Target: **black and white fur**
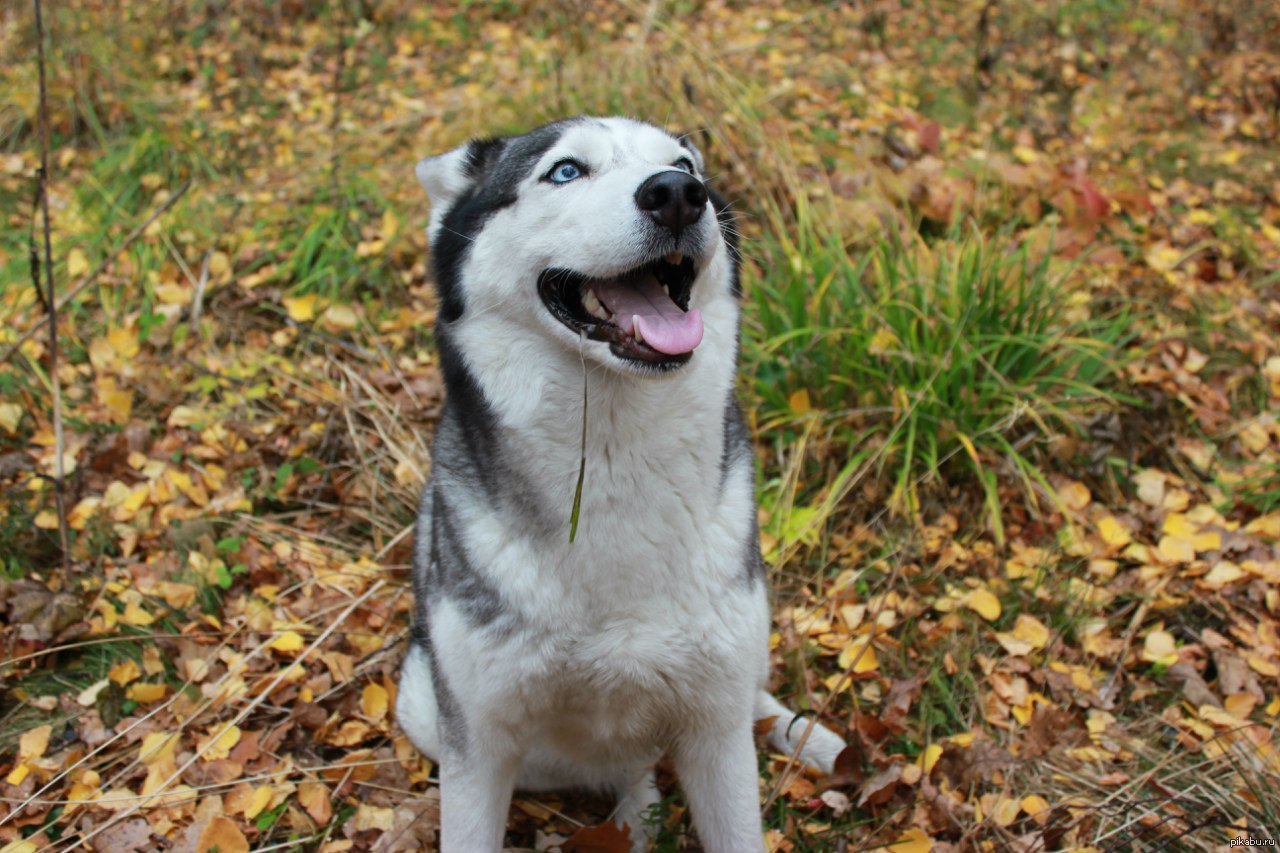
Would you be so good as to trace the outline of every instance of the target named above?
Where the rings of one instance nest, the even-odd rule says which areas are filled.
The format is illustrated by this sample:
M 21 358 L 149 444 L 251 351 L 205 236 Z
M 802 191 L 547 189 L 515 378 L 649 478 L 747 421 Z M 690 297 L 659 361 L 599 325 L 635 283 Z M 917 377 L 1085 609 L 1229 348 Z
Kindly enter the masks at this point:
M 756 526 L 753 456 L 734 394 L 739 314 L 735 235 L 727 211 L 673 169 L 702 182 L 702 158 L 691 143 L 629 118 L 573 118 L 516 137 L 478 141 L 420 163 L 416 171 L 433 204 L 428 232 L 439 296 L 437 336 L 448 400 L 435 437 L 432 475 L 421 502 L 414 573 L 416 620 L 396 705 L 399 722 L 415 744 L 440 765 L 443 853 L 498 853 L 513 790 L 586 787 L 617 795 L 616 821 L 630 827 L 637 851 L 646 848 L 645 811 L 657 801 L 653 767 L 665 753 L 672 757 L 701 841 L 709 853 L 763 852 L 753 720 L 776 717 L 770 739 L 775 749 L 791 752 L 808 726 L 767 693 L 769 612 Z M 703 338 L 687 358 L 632 358 L 646 346 L 593 337 L 555 315 L 539 288 L 545 270 L 569 270 L 586 279 L 607 278 L 662 258 L 688 258 L 694 274 L 686 308 L 702 312 Z M 638 201 L 637 189 L 658 174 L 703 206 L 672 226 Z M 802 747 L 801 760 L 828 773 L 844 742 L 816 725 Z M 569 543 L 570 514 L 579 468 L 584 369 L 588 375 L 585 485 L 576 542 Z

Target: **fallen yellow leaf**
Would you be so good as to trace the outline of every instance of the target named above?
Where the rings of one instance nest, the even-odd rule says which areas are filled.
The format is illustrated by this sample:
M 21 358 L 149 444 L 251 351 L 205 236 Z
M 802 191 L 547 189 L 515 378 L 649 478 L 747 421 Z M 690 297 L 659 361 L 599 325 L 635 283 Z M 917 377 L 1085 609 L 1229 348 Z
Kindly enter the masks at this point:
M 53 725 L 46 724 L 30 730 L 21 735 L 19 742 L 19 756 L 21 760 L 35 759 L 43 756 L 48 746 Z
M 24 415 L 24 409 L 16 403 L 8 402 L 0 403 L 0 428 L 2 428 L 8 433 L 12 434 L 16 433 L 18 426 Z
M 1217 564 L 1201 579 L 1204 584 L 1214 589 L 1220 589 L 1225 586 L 1246 577 L 1246 572 L 1233 562 L 1223 561 Z
M 1137 492 L 1140 500 L 1152 507 L 1161 507 L 1164 501 L 1165 491 L 1165 484 L 1168 477 L 1165 473 L 1156 469 L 1145 469 L 1134 476 L 1134 480 L 1138 488 Z
M 144 627 L 153 623 L 156 617 L 146 611 L 137 603 L 131 601 L 126 604 L 125 612 L 119 616 L 120 622 L 126 625 L 138 627 Z
M 273 788 L 269 785 L 263 785 L 254 789 L 252 796 L 246 806 L 243 813 L 246 819 L 253 820 L 266 809 L 273 795 Z
M 165 760 L 172 757 L 179 741 L 179 735 L 175 733 L 154 732 L 146 735 L 139 748 L 138 761 L 144 765 L 149 766 Z
M 241 729 L 235 725 L 231 725 L 212 734 L 207 738 L 202 740 L 198 745 L 202 760 L 211 761 L 226 758 L 230 752 L 240 741 L 242 734 Z
M 129 686 L 126 691 L 126 697 L 131 700 L 143 704 L 153 702 L 163 698 L 167 692 L 167 686 L 163 684 L 136 683 Z
M 304 640 L 302 636 L 295 631 L 289 630 L 283 632 L 272 640 L 268 647 L 274 650 L 287 653 L 295 652 L 301 650 L 304 645 Z
M 359 831 L 364 831 L 374 829 L 384 832 L 389 831 L 393 826 L 394 810 L 386 807 L 377 807 L 362 803 L 358 807 L 352 818 L 352 826 Z
M 874 647 L 870 645 L 866 638 L 860 638 L 853 641 L 842 650 L 838 658 L 838 664 L 841 669 L 848 669 L 852 666 L 852 672 L 861 674 L 878 670 L 879 664 Z
M 167 282 L 156 287 L 156 294 L 162 304 L 169 305 L 187 305 L 193 300 L 193 293 L 190 287 L 174 282 Z
M 136 330 L 130 327 L 111 327 L 105 338 L 119 359 L 130 359 L 138 354 L 140 347 Z
M 209 264 L 209 271 L 211 275 L 216 276 L 222 275 L 229 271 L 230 267 L 229 259 L 226 253 L 221 251 L 215 251 L 210 255 Z
M 1280 512 L 1274 512 L 1261 516 L 1249 522 L 1245 527 L 1245 531 L 1252 534 L 1259 535 L 1274 539 L 1280 539 Z
M 1043 649 L 1048 643 L 1050 636 L 1049 629 L 1039 620 L 1033 616 L 1021 614 L 1017 617 L 1012 632 L 1013 636 L 1037 649 Z
M 1091 503 L 1092 497 L 1090 492 L 1084 484 L 1076 481 L 1069 481 L 1058 489 L 1058 495 L 1064 506 L 1071 511 L 1078 512 L 1084 509 Z
M 1198 530 L 1198 526 L 1193 524 L 1183 513 L 1171 513 L 1166 516 L 1162 526 L 1162 532 L 1169 536 L 1191 538 Z
M 944 750 L 943 746 L 937 743 L 933 743 L 928 745 L 918 758 L 918 763 L 925 775 L 930 774 L 942 755 Z
M 1178 656 L 1174 637 L 1169 632 L 1162 630 L 1156 630 L 1148 634 L 1145 640 L 1142 658 L 1149 662 L 1161 664 L 1168 666 L 1177 662 Z
M 384 238 L 388 238 L 395 235 L 399 230 L 399 220 L 396 214 L 391 208 L 387 208 L 384 212 L 381 221 L 381 233 Z
M 89 521 L 95 516 L 102 502 L 101 498 L 97 496 L 88 496 L 79 501 L 68 514 L 68 525 L 70 529 L 79 531 L 84 530 Z
M 1021 801 L 1011 798 L 1002 798 L 997 802 L 992 814 L 992 819 L 999 827 L 1006 827 L 1011 825 L 1017 818 L 1021 810 Z
M 1166 535 L 1161 538 L 1158 544 L 1157 551 L 1163 561 L 1167 563 L 1186 563 L 1195 560 L 1195 550 L 1190 539 L 1186 537 Z
M 90 268 L 86 255 L 80 248 L 72 248 L 68 254 L 67 259 L 67 272 L 70 277 L 74 278 L 78 278 L 89 272 Z
M 1245 656 L 1246 661 L 1250 667 L 1260 674 L 1272 678 L 1280 676 L 1280 667 L 1275 663 L 1255 653 L 1251 653 Z
M 1222 546 L 1222 542 L 1220 533 L 1216 531 L 1205 531 L 1192 536 L 1192 547 L 1198 553 L 1220 550 Z
M 305 322 L 315 318 L 317 297 L 314 293 L 298 297 L 286 297 L 282 300 L 288 316 L 296 322 Z
M 1020 809 L 1039 824 L 1043 824 L 1049 817 L 1050 806 L 1046 799 L 1037 795 L 1029 795 L 1023 797 L 1020 802 Z
M 367 718 L 376 721 L 380 721 L 385 718 L 388 710 L 389 694 L 385 687 L 375 683 L 369 683 L 362 688 L 362 711 Z
M 1107 545 L 1113 548 L 1120 548 L 1132 542 L 1132 537 L 1128 529 L 1112 516 L 1108 515 L 1099 520 L 1097 526 L 1099 534 Z
M 325 311 L 322 318 L 322 322 L 327 331 L 338 332 L 353 329 L 359 324 L 359 318 L 350 306 L 343 304 L 334 304 Z
M 988 590 L 980 588 L 973 590 L 965 596 L 964 603 L 989 622 L 994 621 L 1000 617 L 1002 611 L 999 600 Z
M 137 662 L 132 659 L 127 659 L 115 665 L 108 671 L 108 678 L 112 681 L 122 686 L 126 685 L 133 681 L 137 680 L 141 675 L 141 670 Z
M 930 853 L 932 846 L 931 838 L 919 827 L 912 827 L 904 833 L 891 845 L 886 849 L 895 853 Z

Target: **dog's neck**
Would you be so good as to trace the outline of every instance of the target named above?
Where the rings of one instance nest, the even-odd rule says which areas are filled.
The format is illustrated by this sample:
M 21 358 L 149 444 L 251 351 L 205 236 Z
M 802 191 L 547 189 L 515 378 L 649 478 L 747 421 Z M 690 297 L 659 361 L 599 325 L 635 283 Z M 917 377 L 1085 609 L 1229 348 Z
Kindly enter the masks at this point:
M 668 498 L 674 493 L 692 495 L 717 486 L 722 460 L 726 407 L 731 405 L 737 346 L 737 305 L 727 296 L 710 307 L 706 337 L 687 364 L 668 375 L 652 377 L 633 376 L 605 366 L 544 335 L 510 335 L 511 327 L 503 318 L 474 315 L 439 331 L 444 351 L 463 366 L 493 420 L 493 439 L 502 464 L 518 471 L 519 487 L 536 491 L 538 501 L 567 510 L 579 468 L 583 406 L 583 376 L 586 372 L 588 500 Z M 448 370 L 454 384 L 458 384 L 458 370 Z M 461 389 L 446 387 L 446 394 L 455 395 Z M 467 413 L 454 411 L 445 416 L 465 417 Z

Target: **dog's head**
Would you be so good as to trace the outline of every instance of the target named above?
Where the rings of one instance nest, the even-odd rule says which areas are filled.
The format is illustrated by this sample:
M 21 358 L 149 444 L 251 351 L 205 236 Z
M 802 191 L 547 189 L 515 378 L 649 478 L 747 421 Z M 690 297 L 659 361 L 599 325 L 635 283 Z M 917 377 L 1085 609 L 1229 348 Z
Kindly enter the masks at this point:
M 621 118 L 574 118 L 547 125 L 522 136 L 480 140 L 418 163 L 417 174 L 433 205 L 428 231 L 440 300 L 440 318 L 448 323 L 481 311 L 501 324 L 502 334 L 548 334 L 576 353 L 584 335 L 586 356 L 617 370 L 647 374 L 667 372 L 689 362 L 704 336 L 704 309 L 736 295 L 736 263 L 731 224 L 718 208 L 704 181 L 703 158 L 694 145 L 648 124 Z

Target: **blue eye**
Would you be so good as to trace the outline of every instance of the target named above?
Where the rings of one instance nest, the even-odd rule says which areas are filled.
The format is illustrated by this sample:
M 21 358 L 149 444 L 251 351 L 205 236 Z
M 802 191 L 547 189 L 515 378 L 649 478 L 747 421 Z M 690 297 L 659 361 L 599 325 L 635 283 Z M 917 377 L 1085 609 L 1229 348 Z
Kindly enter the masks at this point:
M 694 172 L 694 166 L 691 160 L 687 158 L 681 158 L 673 164 L 673 167 L 691 174 Z
M 562 184 L 570 182 L 582 176 L 586 172 L 579 164 L 571 160 L 564 160 L 554 165 L 547 175 L 546 179 L 553 183 Z

